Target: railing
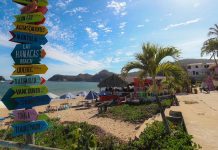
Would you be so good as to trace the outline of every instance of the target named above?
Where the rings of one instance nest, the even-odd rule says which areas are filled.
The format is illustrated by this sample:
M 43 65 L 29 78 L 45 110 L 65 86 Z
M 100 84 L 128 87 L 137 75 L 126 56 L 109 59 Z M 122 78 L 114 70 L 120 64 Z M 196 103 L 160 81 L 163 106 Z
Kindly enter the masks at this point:
M 36 145 L 28 144 L 29 145 L 20 143 L 10 141 L 6 141 L 0 140 L 0 147 L 8 148 L 12 148 L 24 150 L 59 150 L 61 149 L 53 148 L 45 147 Z

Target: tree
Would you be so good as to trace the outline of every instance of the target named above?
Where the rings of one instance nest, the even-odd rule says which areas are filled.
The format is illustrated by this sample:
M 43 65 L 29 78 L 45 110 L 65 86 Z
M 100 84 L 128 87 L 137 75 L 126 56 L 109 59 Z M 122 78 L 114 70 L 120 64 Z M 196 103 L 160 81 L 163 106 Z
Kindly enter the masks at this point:
M 211 54 L 211 58 L 210 59 L 213 57 L 216 64 L 217 66 L 218 64 L 216 59 L 216 55 L 218 58 L 218 25 L 216 24 L 215 23 L 214 27 L 209 28 L 208 36 L 210 37 L 212 38 L 210 38 L 204 42 L 202 47 L 201 50 L 201 56 L 206 55 L 207 55 Z
M 152 91 L 154 95 L 156 95 L 157 102 L 159 107 L 164 124 L 166 132 L 170 134 L 170 131 L 168 123 L 165 116 L 164 111 L 157 95 L 158 95 L 158 90 L 157 86 L 156 79 L 157 74 L 163 74 L 168 77 L 176 77 L 178 81 L 179 80 L 183 78 L 180 77 L 182 76 L 184 72 L 182 68 L 174 63 L 168 61 L 164 61 L 165 58 L 169 56 L 173 58 L 174 60 L 178 58 L 180 53 L 181 52 L 174 47 L 158 47 L 160 46 L 154 44 L 146 43 L 147 44 L 143 44 L 142 48 L 143 52 L 141 53 L 136 54 L 135 59 L 136 57 L 136 61 L 130 62 L 127 63 L 122 69 L 122 74 L 126 75 L 130 70 L 135 69 L 139 69 L 139 75 L 140 77 L 144 77 L 151 76 L 152 78 L 153 83 L 153 87 Z
M 212 27 L 208 29 L 210 30 L 208 34 L 209 37 L 212 36 L 218 37 L 218 25 L 217 24 L 213 25 L 216 27 Z

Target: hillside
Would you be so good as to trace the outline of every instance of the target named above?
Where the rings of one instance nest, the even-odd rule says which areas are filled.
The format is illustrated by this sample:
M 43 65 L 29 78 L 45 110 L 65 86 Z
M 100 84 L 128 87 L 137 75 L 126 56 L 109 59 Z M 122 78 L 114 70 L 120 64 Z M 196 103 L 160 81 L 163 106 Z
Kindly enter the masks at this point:
M 0 76 L 0 81 L 5 81 L 5 78 L 2 76 Z
M 48 79 L 48 81 L 79 81 L 94 82 L 98 82 L 112 75 L 113 73 L 106 70 L 103 70 L 98 73 L 94 75 L 86 74 L 79 74 L 75 76 L 71 75 L 61 75 L 59 74 L 55 75 Z

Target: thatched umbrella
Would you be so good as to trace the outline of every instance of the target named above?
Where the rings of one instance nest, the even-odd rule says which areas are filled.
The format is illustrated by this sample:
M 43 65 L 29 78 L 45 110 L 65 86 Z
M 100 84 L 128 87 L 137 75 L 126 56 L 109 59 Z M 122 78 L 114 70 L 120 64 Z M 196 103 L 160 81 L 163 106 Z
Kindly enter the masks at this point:
M 124 87 L 128 85 L 129 84 L 118 76 L 114 74 L 113 75 L 105 79 L 98 84 L 99 89 L 100 88 L 105 87 Z

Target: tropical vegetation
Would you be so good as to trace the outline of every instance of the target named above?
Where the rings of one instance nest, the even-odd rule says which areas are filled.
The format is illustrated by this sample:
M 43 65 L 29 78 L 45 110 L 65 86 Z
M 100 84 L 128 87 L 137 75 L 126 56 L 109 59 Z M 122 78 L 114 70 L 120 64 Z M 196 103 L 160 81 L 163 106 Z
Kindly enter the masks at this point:
M 216 24 L 215 23 L 214 27 L 209 28 L 208 37 L 210 38 L 204 42 L 201 50 L 201 56 L 207 55 L 211 55 L 211 56 L 210 60 L 211 59 L 213 58 L 217 66 L 218 64 L 218 63 L 216 59 L 217 56 L 218 58 L 218 25 Z
M 174 47 L 161 47 L 157 45 L 148 43 L 142 45 L 142 53 L 139 53 L 135 55 L 135 61 L 129 62 L 122 68 L 122 74 L 125 75 L 131 70 L 134 69 L 139 69 L 139 76 L 143 78 L 144 77 L 151 76 L 152 78 L 153 84 L 152 91 L 154 95 L 156 95 L 157 102 L 160 110 L 161 114 L 165 127 L 166 132 L 170 134 L 170 129 L 164 113 L 164 111 L 157 95 L 159 91 L 156 82 L 156 76 L 160 74 L 162 74 L 166 76 L 167 77 L 173 77 L 177 79 L 175 80 L 182 80 L 182 76 L 184 76 L 184 70 L 178 65 L 169 61 L 166 61 L 166 58 L 169 57 L 173 58 L 174 60 L 178 59 L 179 55 L 180 55 L 180 51 Z
M 170 122 L 170 127 L 173 133 L 174 134 L 168 135 L 164 130 L 164 125 L 160 122 L 155 122 L 148 126 L 140 136 L 139 139 L 131 140 L 128 142 L 124 142 L 113 136 L 105 133 L 102 129 L 96 126 L 90 125 L 84 122 L 80 123 L 76 122 L 70 122 L 62 123 L 57 119 L 49 119 L 48 117 L 44 117 L 49 124 L 49 129 L 45 132 L 35 134 L 35 141 L 37 145 L 56 148 L 70 150 L 125 150 L 129 149 L 134 150 L 141 150 L 148 149 L 146 150 L 157 149 L 176 149 L 187 150 L 185 149 L 194 150 L 200 146 L 192 142 L 192 137 L 182 130 L 181 126 L 174 125 Z M 6 133 L 4 140 L 7 140 L 19 142 L 24 142 L 24 137 L 20 136 L 15 138 L 11 136 L 11 129 L 9 132 L 5 132 L 5 130 L 0 130 L 0 138 L 4 137 L 5 133 Z
M 102 117 L 107 117 L 115 119 L 117 119 L 130 122 L 135 124 L 144 122 L 144 120 L 146 120 L 152 117 L 158 113 L 160 113 L 160 111 L 158 106 L 156 103 L 148 102 L 144 104 L 133 105 L 131 104 L 125 104 L 111 107 L 107 112 L 98 115 Z M 164 109 L 169 107 L 172 105 L 173 101 L 173 99 L 168 99 L 161 102 L 162 106 Z

